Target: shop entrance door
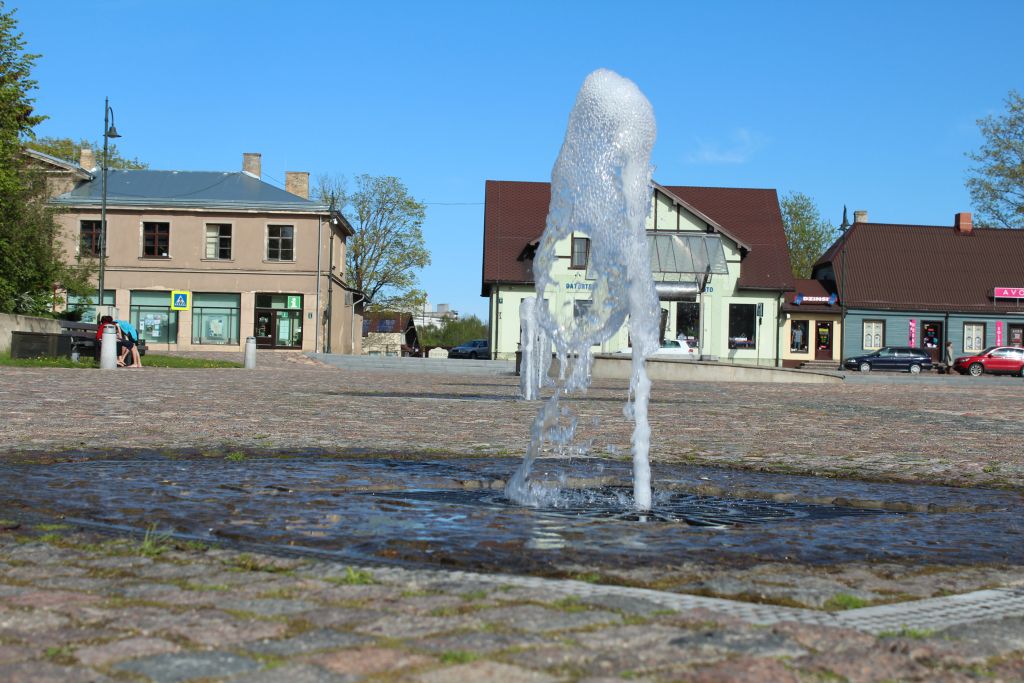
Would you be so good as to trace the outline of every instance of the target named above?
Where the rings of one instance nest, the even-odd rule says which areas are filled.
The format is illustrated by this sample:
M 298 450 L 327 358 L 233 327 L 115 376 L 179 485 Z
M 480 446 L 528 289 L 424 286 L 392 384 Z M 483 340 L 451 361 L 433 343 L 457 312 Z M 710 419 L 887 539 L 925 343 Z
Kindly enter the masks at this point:
M 833 356 L 833 338 L 832 321 L 818 321 L 816 324 L 816 329 L 815 360 L 832 360 Z
M 930 354 L 934 363 L 942 362 L 943 328 L 943 323 L 940 321 L 922 321 L 921 326 L 921 348 Z
M 255 328 L 254 335 L 256 339 L 257 348 L 279 349 L 296 348 L 301 348 L 301 311 L 256 308 L 255 313 Z
M 1008 337 L 1010 346 L 1020 347 L 1024 346 L 1024 326 L 1018 325 L 1008 325 Z

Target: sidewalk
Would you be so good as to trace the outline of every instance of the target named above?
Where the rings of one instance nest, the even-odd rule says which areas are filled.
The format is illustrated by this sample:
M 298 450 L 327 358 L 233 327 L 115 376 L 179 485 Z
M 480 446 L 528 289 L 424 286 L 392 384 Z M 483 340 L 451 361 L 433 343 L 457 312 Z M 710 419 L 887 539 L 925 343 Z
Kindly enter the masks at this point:
M 664 558 L 687 568 L 703 596 L 670 585 L 648 585 L 646 593 L 582 573 L 575 581 L 341 562 L 317 554 L 269 555 L 244 548 L 199 545 L 184 538 L 99 534 L 22 508 L 0 514 L 0 681 L 209 680 L 266 681 L 672 681 L 951 681 L 1024 679 L 1024 577 L 1020 566 L 936 567 L 754 563 L 739 567 L 715 567 L 698 557 Z M 184 450 L 209 457 L 300 450 L 335 455 L 397 453 L 405 457 L 504 456 L 514 470 L 539 404 L 516 401 L 517 377 L 401 374 L 330 368 L 282 356 L 251 371 L 146 368 L 138 373 L 0 367 L 0 452 L 5 461 L 43 469 L 86 453 L 130 458 L 132 447 L 174 455 Z M 1024 468 L 1016 452 L 1024 430 L 1017 413 L 1019 383 L 961 383 L 946 385 L 861 384 L 840 386 L 656 384 L 651 405 L 654 465 L 672 462 L 886 481 L 1002 488 L 1018 496 L 1024 489 Z M 630 424 L 621 416 L 625 387 L 604 381 L 573 405 L 596 454 L 628 453 Z M 886 601 L 904 605 L 888 616 L 863 608 L 862 586 Z M 835 598 L 822 608 L 793 607 L 816 589 Z M 905 601 L 940 597 L 937 606 Z M 752 585 L 762 594 L 740 595 Z

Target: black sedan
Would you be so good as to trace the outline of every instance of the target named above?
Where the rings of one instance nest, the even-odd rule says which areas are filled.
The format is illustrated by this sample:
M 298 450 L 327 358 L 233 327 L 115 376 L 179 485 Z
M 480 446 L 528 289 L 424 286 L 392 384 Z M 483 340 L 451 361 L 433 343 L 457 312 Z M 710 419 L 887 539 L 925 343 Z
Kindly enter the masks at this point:
M 933 361 L 931 357 L 927 351 L 912 347 L 896 347 L 888 346 L 867 354 L 847 358 L 842 365 L 847 369 L 868 372 L 872 370 L 892 370 L 909 372 L 917 375 L 922 369 L 931 370 Z

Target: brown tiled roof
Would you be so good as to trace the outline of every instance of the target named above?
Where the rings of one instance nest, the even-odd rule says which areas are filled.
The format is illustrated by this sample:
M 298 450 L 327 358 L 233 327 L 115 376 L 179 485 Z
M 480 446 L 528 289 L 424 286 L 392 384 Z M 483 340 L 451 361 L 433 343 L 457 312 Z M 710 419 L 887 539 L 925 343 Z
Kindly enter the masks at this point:
M 846 306 L 873 309 L 983 312 L 1017 311 L 1021 309 L 1014 300 L 992 299 L 995 286 L 1024 287 L 1024 230 L 976 229 L 968 234 L 961 234 L 951 226 L 930 226 L 863 223 L 854 223 L 848 233 L 845 258 L 846 276 L 843 280 L 842 239 L 836 241 L 816 263 L 815 267 L 832 263 L 839 288 L 845 287 Z
M 667 190 L 715 222 L 729 235 L 739 240 L 751 249 L 743 258 L 738 286 L 742 288 L 781 290 L 791 290 L 793 281 L 776 190 L 761 189 L 666 186 Z M 517 260 L 526 245 L 539 238 L 544 229 L 550 198 L 550 184 L 546 182 L 488 181 L 486 182 L 483 254 L 482 294 L 486 297 L 490 284 L 533 284 L 532 259 Z

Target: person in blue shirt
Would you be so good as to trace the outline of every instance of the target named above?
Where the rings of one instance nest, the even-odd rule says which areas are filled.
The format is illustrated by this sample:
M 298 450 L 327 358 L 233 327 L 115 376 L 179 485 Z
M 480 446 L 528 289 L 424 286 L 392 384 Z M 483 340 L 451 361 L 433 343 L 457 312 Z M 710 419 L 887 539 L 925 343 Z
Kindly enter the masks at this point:
M 142 367 L 141 358 L 137 347 L 138 337 L 138 331 L 130 322 L 123 320 L 116 320 L 114 321 L 120 330 L 121 343 L 123 347 L 120 362 L 126 367 L 138 368 Z M 129 365 L 127 361 L 130 353 L 133 362 Z

